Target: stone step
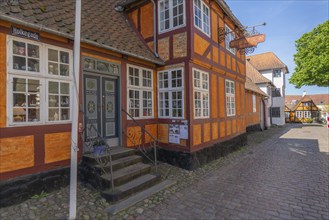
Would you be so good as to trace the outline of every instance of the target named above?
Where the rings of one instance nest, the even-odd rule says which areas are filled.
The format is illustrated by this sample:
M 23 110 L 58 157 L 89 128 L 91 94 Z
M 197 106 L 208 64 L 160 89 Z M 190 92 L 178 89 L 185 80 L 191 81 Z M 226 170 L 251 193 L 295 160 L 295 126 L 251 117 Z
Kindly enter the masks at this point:
M 114 180 L 114 184 L 115 186 L 119 186 L 132 180 L 133 179 L 145 174 L 150 173 L 151 169 L 151 165 L 141 163 L 137 163 L 113 172 Z M 102 184 L 103 188 L 111 188 L 111 181 L 112 177 L 111 174 L 105 174 L 101 176 L 103 180 Z
M 136 154 L 136 150 L 134 149 L 119 147 L 114 147 L 110 149 L 112 157 L 112 161 L 114 161 L 121 158 Z M 93 164 L 97 164 L 96 158 L 97 158 L 93 153 L 87 153 L 83 155 L 83 161 L 86 163 Z M 100 159 L 102 160 L 104 157 L 104 159 L 109 155 L 100 155 L 100 156 L 97 157 Z
M 115 171 L 123 168 L 137 163 L 142 162 L 142 157 L 137 155 L 132 155 L 130 156 L 124 157 L 117 159 L 113 161 L 112 162 L 112 167 L 113 171 Z M 110 172 L 110 165 L 108 165 L 102 168 L 108 173 Z M 95 167 L 97 169 L 102 170 L 101 165 L 96 164 Z
M 158 192 L 167 188 L 175 184 L 176 183 L 170 180 L 164 180 L 164 181 L 157 184 L 145 190 L 131 196 L 126 199 L 123 200 L 118 202 L 118 203 L 112 205 L 108 208 L 106 209 L 107 213 L 111 216 L 116 214 L 119 212 L 124 210 L 141 201 L 142 201 L 147 198 Z
M 114 191 L 110 190 L 102 191 L 102 195 L 107 201 L 114 202 L 121 200 L 129 196 L 152 186 L 156 184 L 161 179 L 159 175 L 147 174 L 142 176 L 141 176 L 129 182 L 117 187 L 115 187 Z

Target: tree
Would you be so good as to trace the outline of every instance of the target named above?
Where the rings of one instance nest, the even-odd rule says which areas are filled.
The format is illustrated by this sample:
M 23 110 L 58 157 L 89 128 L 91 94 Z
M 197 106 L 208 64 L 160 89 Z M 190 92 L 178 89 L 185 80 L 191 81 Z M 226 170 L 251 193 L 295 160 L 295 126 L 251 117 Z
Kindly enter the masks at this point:
M 296 65 L 295 71 L 289 80 L 290 83 L 295 85 L 296 88 L 299 88 L 305 85 L 311 86 L 312 85 L 323 87 L 328 86 L 329 80 L 329 20 L 319 25 L 310 32 L 306 33 L 299 39 L 295 43 L 296 48 L 297 52 L 294 56 L 294 60 Z

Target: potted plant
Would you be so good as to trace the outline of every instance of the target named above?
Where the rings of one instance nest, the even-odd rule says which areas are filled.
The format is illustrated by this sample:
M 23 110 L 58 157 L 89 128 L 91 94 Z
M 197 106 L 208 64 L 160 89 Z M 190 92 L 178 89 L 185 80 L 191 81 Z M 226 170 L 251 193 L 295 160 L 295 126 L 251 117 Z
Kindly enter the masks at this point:
M 95 140 L 93 144 L 94 156 L 100 156 L 105 154 L 106 152 L 106 143 L 102 140 Z

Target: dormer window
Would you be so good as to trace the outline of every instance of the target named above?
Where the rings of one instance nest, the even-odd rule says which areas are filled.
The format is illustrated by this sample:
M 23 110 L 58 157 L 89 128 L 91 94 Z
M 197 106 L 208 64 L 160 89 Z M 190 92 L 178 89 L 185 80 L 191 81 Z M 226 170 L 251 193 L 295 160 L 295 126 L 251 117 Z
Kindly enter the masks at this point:
M 281 77 L 281 70 L 279 69 L 275 69 L 273 72 L 273 77 Z
M 185 25 L 185 0 L 160 0 L 158 3 L 158 8 L 159 32 L 162 33 L 181 27 Z

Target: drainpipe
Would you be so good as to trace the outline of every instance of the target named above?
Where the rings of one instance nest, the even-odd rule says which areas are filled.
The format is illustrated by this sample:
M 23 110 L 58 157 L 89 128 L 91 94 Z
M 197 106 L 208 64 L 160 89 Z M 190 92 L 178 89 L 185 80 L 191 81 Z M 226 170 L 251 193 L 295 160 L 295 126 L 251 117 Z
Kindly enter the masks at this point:
M 157 52 L 157 36 L 156 32 L 157 34 L 156 27 L 156 4 L 154 0 L 151 0 L 153 4 L 153 19 L 154 17 L 153 21 L 154 37 L 153 41 L 154 43 L 154 51 L 153 51 L 155 56 L 158 57 L 159 57 L 158 53 Z

